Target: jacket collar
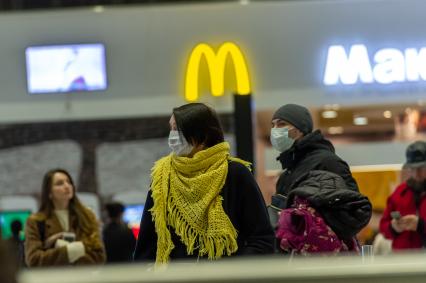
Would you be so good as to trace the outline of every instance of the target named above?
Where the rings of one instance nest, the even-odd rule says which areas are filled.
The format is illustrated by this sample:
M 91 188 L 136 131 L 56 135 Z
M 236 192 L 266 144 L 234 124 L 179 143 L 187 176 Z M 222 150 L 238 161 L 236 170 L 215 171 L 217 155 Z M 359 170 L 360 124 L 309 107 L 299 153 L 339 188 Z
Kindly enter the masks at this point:
M 47 230 L 49 234 L 53 234 L 61 232 L 64 232 L 64 230 L 60 223 L 58 218 L 55 212 L 52 211 L 51 215 L 50 216 L 46 216 L 45 221 Z M 70 213 L 69 218 L 69 231 L 66 232 L 75 232 L 75 227 L 77 227 L 77 217 L 74 215 Z
M 329 151 L 334 152 L 334 147 L 331 142 L 324 138 L 320 130 L 315 130 L 315 131 L 304 136 L 300 139 L 295 141 L 292 147 L 286 151 L 282 152 L 276 159 L 282 164 L 282 169 L 290 169 L 295 167 L 299 160 L 303 159 L 305 155 L 315 150 L 320 149 Z

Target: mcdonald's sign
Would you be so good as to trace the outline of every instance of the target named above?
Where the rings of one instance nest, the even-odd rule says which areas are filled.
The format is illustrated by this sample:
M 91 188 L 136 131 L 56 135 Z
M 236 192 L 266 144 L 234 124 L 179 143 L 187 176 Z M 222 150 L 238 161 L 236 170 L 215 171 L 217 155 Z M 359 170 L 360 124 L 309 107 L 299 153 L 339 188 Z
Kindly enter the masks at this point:
M 231 42 L 226 42 L 221 45 L 216 54 L 209 44 L 202 43 L 198 44 L 192 51 L 190 55 L 187 67 L 185 82 L 185 99 L 188 101 L 196 101 L 198 97 L 199 71 L 201 58 L 204 56 L 206 60 L 210 79 L 210 88 L 213 96 L 223 96 L 225 89 L 224 80 L 225 70 L 225 66 L 228 56 L 230 56 L 234 68 L 236 81 L 236 93 L 240 95 L 246 95 L 251 93 L 250 80 L 246 61 L 239 47 L 235 44 Z

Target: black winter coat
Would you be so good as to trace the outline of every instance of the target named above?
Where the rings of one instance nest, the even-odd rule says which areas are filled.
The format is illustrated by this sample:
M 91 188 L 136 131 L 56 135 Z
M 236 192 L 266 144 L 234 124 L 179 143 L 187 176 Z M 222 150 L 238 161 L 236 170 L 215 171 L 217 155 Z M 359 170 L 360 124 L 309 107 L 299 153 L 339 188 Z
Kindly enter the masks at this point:
M 111 222 L 104 227 L 103 232 L 103 239 L 107 257 L 107 263 L 116 262 L 128 262 L 132 261 L 134 248 L 136 243 L 136 240 L 131 229 L 124 223 Z
M 355 180 L 353 178 L 349 168 L 348 164 L 336 155 L 334 147 L 331 142 L 324 138 L 320 131 L 316 130 L 295 143 L 293 147 L 283 153 L 276 159 L 281 162 L 282 166 L 285 170 L 280 176 L 276 186 L 276 193 L 286 196 L 290 193 L 290 188 L 294 186 L 294 182 L 300 179 L 300 177 L 313 170 L 322 170 L 334 173 L 342 177 L 346 184 L 347 188 L 358 193 L 359 190 Z
M 228 173 L 224 186 L 221 192 L 223 198 L 222 205 L 225 212 L 238 232 L 237 240 L 238 248 L 236 255 L 245 255 L 268 254 L 274 252 L 274 241 L 275 237 L 274 232 L 270 224 L 266 207 L 263 197 L 257 184 L 251 172 L 243 165 L 237 162 L 229 162 Z M 153 200 L 151 195 L 151 191 L 149 191 L 145 205 L 134 255 L 134 260 L 141 261 L 154 261 L 156 257 L 157 243 L 157 238 L 155 227 L 150 210 L 153 205 Z M 170 259 L 196 258 L 199 251 L 195 251 L 193 255 L 188 255 L 186 251 L 186 246 L 181 242 L 179 238 L 171 227 L 169 227 L 175 247 L 170 254 Z
M 308 200 L 310 204 L 318 211 L 326 222 L 339 237 L 341 239 L 349 239 L 353 237 L 364 227 L 368 224 L 372 214 L 372 206 L 367 197 L 355 191 L 348 189 L 343 179 L 336 174 L 320 170 L 316 171 L 312 171 L 299 178 L 294 184 L 288 196 L 287 206 L 289 207 L 293 201 L 295 196 Z

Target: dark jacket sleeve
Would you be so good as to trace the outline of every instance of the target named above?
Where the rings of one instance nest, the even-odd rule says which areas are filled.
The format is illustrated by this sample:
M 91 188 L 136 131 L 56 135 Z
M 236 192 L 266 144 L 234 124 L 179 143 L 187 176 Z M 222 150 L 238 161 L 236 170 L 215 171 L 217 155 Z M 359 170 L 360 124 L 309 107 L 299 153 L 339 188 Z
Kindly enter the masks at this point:
M 288 198 L 291 203 L 295 196 L 308 200 L 311 205 L 319 212 L 326 222 L 341 239 L 349 239 L 354 236 L 364 227 L 368 224 L 372 214 L 372 206 L 367 197 L 356 191 L 348 189 L 344 181 L 339 175 L 325 171 L 317 171 L 309 172 L 305 179 L 296 188 L 292 190 Z
M 149 211 L 153 206 L 152 193 L 150 189 L 147 196 L 141 221 L 140 228 L 133 257 L 135 261 L 155 261 L 156 257 L 157 243 L 157 236 L 155 230 L 155 225 L 153 221 L 151 212 Z
M 336 174 L 342 177 L 346 184 L 347 188 L 353 191 L 359 192 L 359 189 L 357 184 L 354 178 L 353 177 L 348 164 L 337 156 L 335 155 L 331 155 L 324 161 L 323 165 L 324 167 L 320 170 L 328 171 Z
M 230 210 L 238 209 L 239 220 L 234 219 L 233 222 L 238 223 L 237 227 L 238 233 L 238 239 L 239 245 L 237 255 L 248 255 L 273 253 L 275 236 L 270 223 L 266 205 L 260 190 L 252 174 L 246 167 L 239 163 L 231 162 L 230 168 L 234 177 L 228 189 L 233 190 L 236 195 L 235 199 L 237 203 L 231 204 Z

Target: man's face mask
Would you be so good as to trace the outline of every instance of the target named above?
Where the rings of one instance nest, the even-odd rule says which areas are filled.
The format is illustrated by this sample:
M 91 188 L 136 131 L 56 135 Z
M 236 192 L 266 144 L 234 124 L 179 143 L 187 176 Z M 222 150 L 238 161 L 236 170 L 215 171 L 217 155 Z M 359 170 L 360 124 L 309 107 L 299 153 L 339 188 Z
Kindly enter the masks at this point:
M 169 134 L 168 142 L 169 146 L 172 150 L 177 156 L 185 156 L 189 154 L 193 149 L 193 146 L 188 143 L 181 132 L 173 130 L 171 130 Z
M 287 127 L 283 127 L 279 128 L 275 127 L 271 128 L 270 139 L 272 145 L 277 151 L 282 152 L 283 152 L 291 148 L 291 147 L 294 143 L 294 139 L 290 137 L 289 136 L 289 130 Z

